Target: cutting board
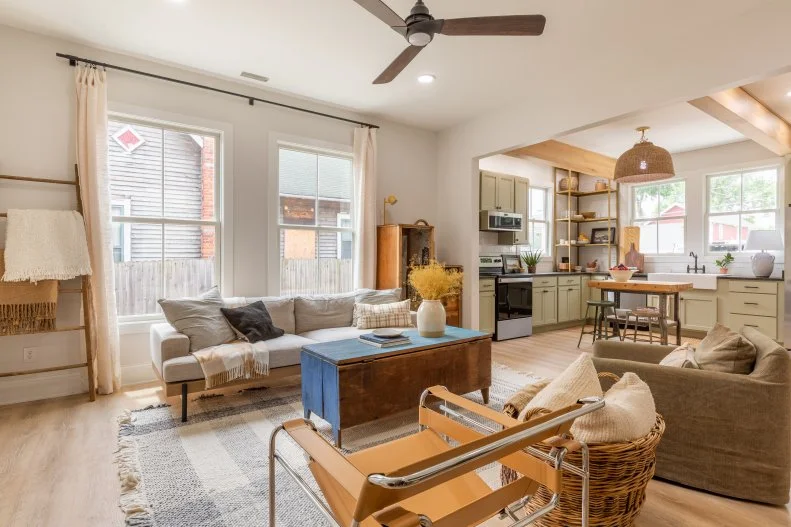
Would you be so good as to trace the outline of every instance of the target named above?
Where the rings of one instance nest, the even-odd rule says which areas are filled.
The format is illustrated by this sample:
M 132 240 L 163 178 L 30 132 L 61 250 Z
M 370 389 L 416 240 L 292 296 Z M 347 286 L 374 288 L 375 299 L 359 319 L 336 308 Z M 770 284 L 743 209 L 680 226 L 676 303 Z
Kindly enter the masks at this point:
M 624 264 L 628 267 L 635 267 L 641 272 L 644 270 L 645 256 L 641 253 L 638 252 L 634 243 L 631 242 L 630 249 L 624 256 Z
M 635 251 L 640 251 L 640 228 L 633 226 L 627 226 L 622 229 L 620 249 L 620 261 L 624 261 L 626 253 L 634 246 Z

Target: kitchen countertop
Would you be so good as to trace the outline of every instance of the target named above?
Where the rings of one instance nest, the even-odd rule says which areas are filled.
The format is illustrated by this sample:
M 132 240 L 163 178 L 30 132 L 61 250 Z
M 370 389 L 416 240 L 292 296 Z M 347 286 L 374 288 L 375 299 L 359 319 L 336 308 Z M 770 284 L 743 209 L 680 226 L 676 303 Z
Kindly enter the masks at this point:
M 560 276 L 607 275 L 607 271 L 587 272 L 584 271 L 580 272 L 549 272 L 531 273 L 511 273 L 499 275 L 489 275 L 483 274 L 479 275 L 479 279 L 490 278 L 494 279 L 498 276 Z M 784 281 L 784 277 L 774 275 L 767 278 L 757 277 L 749 275 L 743 275 L 723 274 L 716 277 L 719 279 L 742 280 L 769 281 Z M 631 276 L 638 278 L 644 278 L 648 276 L 648 273 L 635 273 Z M 694 276 L 694 272 L 689 274 Z

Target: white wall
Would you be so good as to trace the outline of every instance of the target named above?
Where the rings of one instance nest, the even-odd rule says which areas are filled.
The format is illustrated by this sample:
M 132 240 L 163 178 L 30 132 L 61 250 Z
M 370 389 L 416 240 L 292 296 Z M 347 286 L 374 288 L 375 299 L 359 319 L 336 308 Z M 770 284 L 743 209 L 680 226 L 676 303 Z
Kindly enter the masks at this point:
M 752 141 L 744 141 L 715 147 L 674 154 L 673 159 L 677 178 L 685 181 L 687 219 L 686 224 L 685 250 L 683 255 L 673 256 L 646 256 L 646 268 L 648 272 L 686 272 L 686 266 L 693 263 L 693 259 L 688 256 L 691 250 L 699 256 L 698 265 L 706 265 L 707 272 L 718 272 L 714 262 L 722 255 L 707 255 L 705 249 L 706 176 L 712 174 L 768 166 L 780 166 L 780 187 L 778 201 L 782 213 L 785 209 L 783 203 L 785 180 L 784 160 Z M 628 225 L 630 221 L 630 209 L 632 185 L 621 185 L 620 209 L 621 225 Z M 752 275 L 749 257 L 745 255 L 735 255 L 736 262 L 730 266 L 730 273 Z M 779 275 L 783 268 L 784 255 L 777 254 L 775 274 Z M 781 217 L 778 224 L 783 225 Z
M 670 103 L 690 100 L 728 87 L 742 85 L 763 76 L 780 73 L 789 67 L 788 53 L 779 43 L 791 16 L 791 3 L 765 2 L 738 16 L 713 18 L 706 24 L 674 28 L 672 36 L 649 20 L 640 29 L 642 36 L 632 46 L 615 48 L 586 74 L 576 70 L 559 70 L 552 82 L 542 84 L 528 97 L 440 134 L 438 191 L 439 229 L 442 233 L 438 245 L 439 257 L 465 265 L 464 320 L 466 326 L 477 326 L 478 308 L 477 242 L 473 233 L 477 230 L 478 164 L 477 159 L 538 142 L 629 113 Z
M 232 278 L 223 284 L 224 294 L 256 296 L 268 294 L 267 285 L 268 222 L 269 146 L 270 133 L 299 136 L 337 144 L 352 144 L 353 125 L 260 104 L 251 109 L 245 100 L 114 71 L 107 72 L 110 109 L 137 110 L 148 115 L 179 119 L 230 130 L 231 144 L 226 145 L 231 158 L 233 189 L 231 210 L 225 213 L 233 221 Z M 49 178 L 70 178 L 75 160 L 73 132 L 73 68 L 54 55 L 58 51 L 293 104 L 370 122 L 372 118 L 307 101 L 294 99 L 169 66 L 115 54 L 0 26 L 0 95 L 0 173 Z M 388 122 L 379 122 L 379 134 L 378 195 L 379 218 L 383 196 L 396 193 L 400 202 L 388 210 L 390 221 L 410 222 L 423 217 L 433 224 L 438 220 L 436 174 L 437 134 Z M 0 339 L 0 371 L 45 367 L 79 360 L 83 352 L 79 335 L 50 335 L 7 337 Z M 0 404 L 79 392 L 88 389 L 85 374 L 80 370 L 0 380 Z M 0 183 L 0 210 L 11 207 L 46 208 L 74 208 L 74 201 L 69 189 L 43 189 L 39 186 Z M 125 382 L 150 380 L 147 334 L 122 334 L 122 362 Z M 22 347 L 43 346 L 36 363 L 22 364 Z M 61 299 L 64 320 L 79 318 L 74 300 Z

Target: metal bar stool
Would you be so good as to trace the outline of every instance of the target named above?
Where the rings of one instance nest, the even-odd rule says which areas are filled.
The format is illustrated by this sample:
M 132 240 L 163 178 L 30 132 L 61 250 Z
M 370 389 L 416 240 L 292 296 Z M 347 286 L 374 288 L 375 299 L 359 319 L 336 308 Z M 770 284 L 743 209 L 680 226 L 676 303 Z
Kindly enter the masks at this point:
M 617 328 L 612 336 L 609 333 L 609 321 L 607 321 L 607 310 L 615 311 L 615 302 L 611 301 L 595 301 L 589 300 L 585 303 L 587 304 L 585 316 L 577 346 L 579 348 L 584 335 L 588 334 L 592 335 L 592 343 L 599 339 L 608 339 L 616 337 L 619 334 Z M 585 331 L 590 315 L 590 308 L 594 308 L 593 327 L 591 331 Z
M 660 314 L 657 308 L 646 307 L 634 309 L 627 317 L 624 331 L 624 337 L 627 335 L 630 323 L 634 323 L 633 342 L 639 341 L 653 343 L 653 329 L 655 325 L 657 329 L 660 329 Z M 647 326 L 648 330 L 648 338 L 642 338 L 638 340 L 638 326 Z

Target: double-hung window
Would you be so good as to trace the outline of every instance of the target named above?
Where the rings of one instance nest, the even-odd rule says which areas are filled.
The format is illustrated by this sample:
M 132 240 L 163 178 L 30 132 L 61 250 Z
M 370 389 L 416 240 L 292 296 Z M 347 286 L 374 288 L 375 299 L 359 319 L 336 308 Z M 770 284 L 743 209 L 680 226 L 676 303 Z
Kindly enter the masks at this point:
M 550 250 L 548 242 L 549 224 L 548 196 L 550 192 L 546 188 L 530 186 L 529 189 L 529 217 L 528 222 L 529 244 L 532 250 L 540 250 L 545 255 L 550 255 Z
M 707 250 L 713 253 L 742 251 L 750 230 L 774 230 L 779 228 L 780 215 L 779 206 L 779 169 L 774 167 L 707 176 L 707 213 L 706 218 L 707 230 Z
M 278 150 L 279 213 L 278 218 L 280 264 L 280 294 L 285 296 L 304 294 L 327 294 L 353 291 L 353 246 L 355 234 L 353 226 L 353 160 L 348 153 L 325 150 L 290 144 L 280 144 Z
M 637 185 L 632 188 L 632 201 L 631 205 L 632 217 L 631 225 L 640 227 L 640 251 L 645 254 L 660 255 L 684 254 L 685 250 L 686 215 L 686 190 L 685 181 L 680 180 L 660 183 Z
M 195 296 L 215 285 L 219 285 L 220 223 L 218 208 L 220 137 L 217 133 L 180 126 L 116 117 L 110 117 L 108 140 L 108 168 L 111 194 L 112 244 L 118 314 L 122 317 L 154 315 L 160 312 L 157 302 L 158 298 Z

